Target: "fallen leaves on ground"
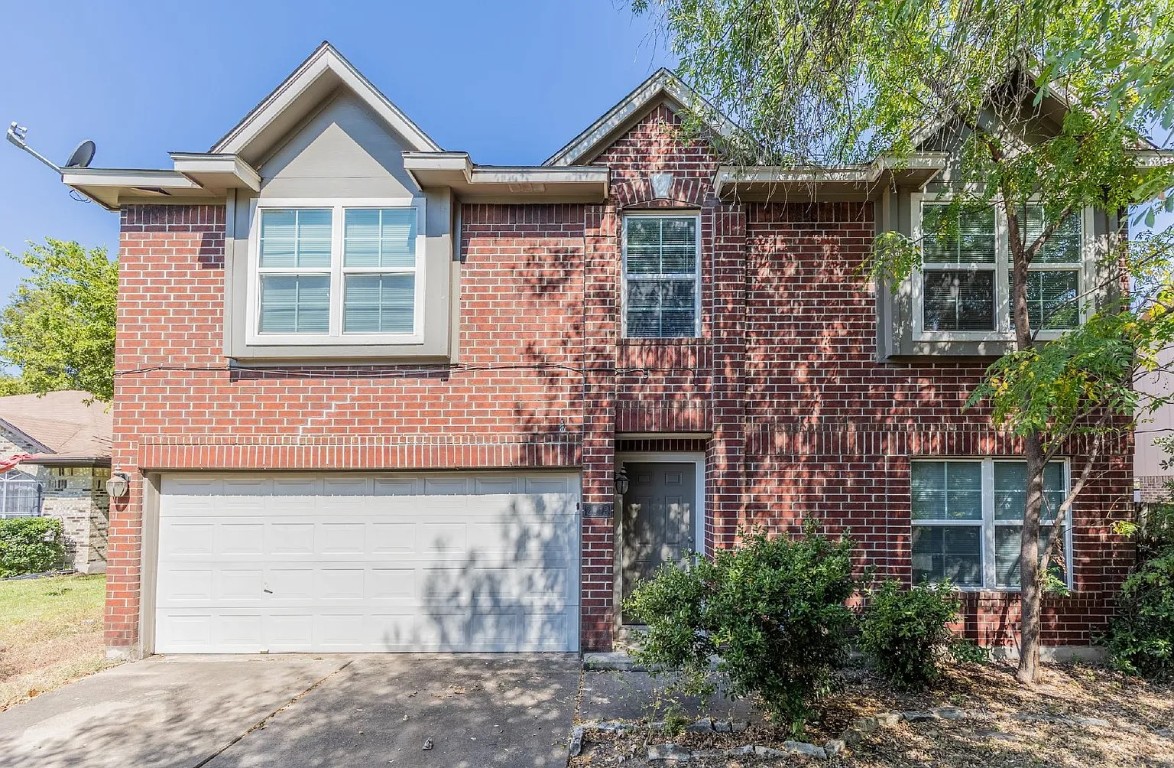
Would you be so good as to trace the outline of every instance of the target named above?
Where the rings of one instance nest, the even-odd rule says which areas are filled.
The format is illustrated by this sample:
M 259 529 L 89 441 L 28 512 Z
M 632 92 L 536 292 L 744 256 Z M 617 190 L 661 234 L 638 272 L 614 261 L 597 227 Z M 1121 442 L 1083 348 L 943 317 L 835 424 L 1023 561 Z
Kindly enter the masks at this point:
M 1092 665 L 1049 665 L 1040 684 L 1032 687 L 1021 686 L 1014 678 L 1014 668 L 1004 663 L 951 665 L 937 686 L 923 693 L 896 692 L 870 674 L 848 669 L 839 691 L 819 704 L 819 716 L 810 723 L 804 740 L 820 745 L 839 736 L 854 719 L 886 712 L 919 711 L 951 706 L 983 716 L 954 721 L 935 719 L 880 728 L 847 751 L 824 762 L 798 756 L 769 759 L 747 756 L 693 760 L 684 765 L 708 768 L 760 765 L 797 765 L 866 768 L 1023 768 L 1041 766 L 1072 768 L 1131 766 L 1174 766 L 1174 686 L 1152 684 Z M 671 742 L 689 750 L 726 749 L 748 744 L 779 748 L 791 734 L 768 723 L 755 723 L 742 734 L 650 733 L 646 731 L 618 734 L 587 731 L 582 755 L 569 763 L 575 767 L 664 765 L 645 761 L 648 745 Z M 1054 718 L 1093 718 L 1108 721 L 1108 726 L 1021 719 L 1026 714 Z

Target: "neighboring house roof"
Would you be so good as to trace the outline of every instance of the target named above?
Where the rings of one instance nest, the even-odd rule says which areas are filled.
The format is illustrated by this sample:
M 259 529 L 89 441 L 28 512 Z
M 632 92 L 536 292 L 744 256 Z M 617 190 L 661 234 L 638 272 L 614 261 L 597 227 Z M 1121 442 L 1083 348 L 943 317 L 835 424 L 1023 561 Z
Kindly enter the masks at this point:
M 109 463 L 112 434 L 112 415 L 107 405 L 93 400 L 93 395 L 80 391 L 59 391 L 47 393 L 43 396 L 32 394 L 0 397 L 0 428 L 16 432 L 41 450 L 27 463 L 46 464 L 82 464 Z
M 698 116 L 718 135 L 730 137 L 739 132 L 737 125 L 669 70 L 662 67 L 561 149 L 542 164 L 548 166 L 578 165 L 591 162 L 654 106 L 666 102 L 674 111 L 689 110 Z

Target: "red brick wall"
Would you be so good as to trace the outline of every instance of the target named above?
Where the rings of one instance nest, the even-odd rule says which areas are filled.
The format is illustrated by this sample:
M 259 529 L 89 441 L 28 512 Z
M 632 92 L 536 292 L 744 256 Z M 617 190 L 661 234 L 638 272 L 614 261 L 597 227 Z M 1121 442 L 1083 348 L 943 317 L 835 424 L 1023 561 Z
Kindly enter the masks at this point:
M 582 642 L 585 650 L 610 648 L 613 622 L 613 471 L 617 434 L 705 432 L 707 543 L 727 547 L 747 525 L 794 531 L 800 519 L 815 516 L 860 542 L 861 559 L 901 578 L 910 575 L 909 462 L 915 456 L 1011 454 L 1017 446 L 991 433 L 983 411 L 960 412 L 983 364 L 942 359 L 912 365 L 875 361 L 875 298 L 855 270 L 868 251 L 873 226 L 871 205 L 858 203 L 765 206 L 720 204 L 711 194 L 716 161 L 704 143 L 683 141 L 671 111 L 658 107 L 595 161 L 611 167 L 613 199 L 602 205 L 464 205 L 460 281 L 460 365 L 356 366 L 230 370 L 223 355 L 224 213 L 220 207 L 142 206 L 123 211 L 114 458 L 115 469 L 376 469 L 470 467 L 582 467 Z M 703 248 L 702 336 L 692 341 L 620 340 L 620 215 L 623 209 L 668 206 L 700 210 Z M 1076 596 L 1053 601 L 1046 621 L 1046 643 L 1085 643 L 1104 620 L 1107 598 L 1127 567 L 1129 549 L 1108 530 L 1129 495 L 1129 462 L 1114 460 L 1076 506 Z M 108 565 L 107 643 L 132 647 L 138 632 L 142 476 L 136 473 L 128 501 L 112 504 Z M 965 631 L 985 641 L 1006 640 L 1016 601 L 994 593 L 971 597 Z M 654 201 L 647 174 L 673 172 L 672 201 Z M 697 445 L 696 440 L 629 439 L 621 447 Z
M 364 469 L 460 467 L 578 467 L 581 463 L 578 435 L 582 422 L 582 358 L 584 209 L 576 205 L 513 207 L 465 206 L 460 295 L 462 361 L 458 366 L 275 367 L 263 370 L 230 370 L 222 352 L 224 271 L 224 209 L 219 207 L 141 206 L 123 211 L 113 463 L 116 469 Z M 129 499 L 112 505 L 108 560 L 107 643 L 116 647 L 137 642 L 142 478 L 136 474 Z
M 878 568 L 878 575 L 910 579 L 910 460 L 918 457 L 1021 455 L 1021 446 L 1013 439 L 990 430 L 988 409 L 963 407 L 987 363 L 943 358 L 913 364 L 876 361 L 875 295 L 862 282 L 858 269 L 868 254 L 874 225 L 872 206 L 866 203 L 751 205 L 748 212 L 744 376 L 744 396 L 747 431 L 745 505 L 742 515 L 718 516 L 714 523 L 719 543 L 733 543 L 738 530 L 757 525 L 779 532 L 797 530 L 803 519 L 819 519 L 828 529 L 849 534 L 857 542 L 862 561 Z M 1044 631 L 1044 643 L 1086 645 L 1107 617 L 1107 602 L 1127 570 L 1132 552 L 1111 530 L 1112 520 L 1129 518 L 1131 446 L 1122 443 L 1097 469 L 1098 480 L 1084 491 L 1074 508 L 1074 597 L 1050 599 Z M 1017 597 L 995 592 L 967 596 L 964 631 L 984 644 L 1010 642 L 1018 607 Z M 1074 458 L 1073 474 L 1081 469 L 1082 445 L 1074 444 L 1065 452 Z

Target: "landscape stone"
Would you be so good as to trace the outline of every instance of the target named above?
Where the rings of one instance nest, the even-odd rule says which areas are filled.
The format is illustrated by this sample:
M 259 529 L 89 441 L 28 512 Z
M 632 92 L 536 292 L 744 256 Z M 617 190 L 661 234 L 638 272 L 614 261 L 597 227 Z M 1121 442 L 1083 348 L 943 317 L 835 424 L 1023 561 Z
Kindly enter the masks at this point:
M 783 746 L 786 751 L 792 754 L 802 755 L 822 760 L 827 759 L 827 754 L 824 748 L 810 743 L 794 741 L 785 741 Z
M 647 751 L 647 760 L 651 762 L 654 761 L 671 761 L 684 762 L 689 761 L 692 757 L 691 752 L 680 747 L 679 745 L 669 743 L 667 744 L 650 746 Z
M 573 730 L 568 750 L 570 757 L 578 756 L 582 750 L 582 743 L 584 736 L 584 728 L 581 726 L 576 726 Z
M 937 717 L 947 720 L 959 720 L 966 717 L 966 712 L 960 708 L 954 707 L 940 707 L 933 710 L 933 714 Z
M 851 725 L 851 729 L 865 735 L 874 733 L 879 727 L 879 723 L 876 717 L 861 717 L 855 719 Z

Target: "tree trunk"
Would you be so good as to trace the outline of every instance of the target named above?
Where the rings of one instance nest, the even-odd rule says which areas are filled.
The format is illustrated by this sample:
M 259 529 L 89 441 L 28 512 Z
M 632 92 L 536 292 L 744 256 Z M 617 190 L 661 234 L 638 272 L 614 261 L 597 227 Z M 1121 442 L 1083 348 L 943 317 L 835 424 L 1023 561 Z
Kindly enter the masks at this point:
M 1037 682 L 1039 671 L 1039 643 L 1041 619 L 1041 591 L 1039 539 L 1043 486 L 1044 452 L 1039 435 L 1034 433 L 1025 438 L 1024 447 L 1027 475 L 1027 488 L 1020 549 L 1021 577 L 1021 623 L 1020 655 L 1017 678 L 1020 682 L 1031 684 Z
M 1024 437 L 1024 457 L 1026 465 L 1027 484 L 1020 550 L 1021 586 L 1020 659 L 1017 674 L 1019 682 L 1032 684 L 1038 681 L 1041 596 L 1039 538 L 1045 456 L 1043 437 L 1039 432 L 1033 432 Z M 1034 345 L 1027 302 L 1027 287 L 1028 269 L 1031 259 L 1020 233 L 1019 209 L 1011 202 L 1011 196 L 1004 195 L 1004 208 L 1007 219 L 1008 241 L 1012 263 L 1011 310 L 1015 328 L 1016 350 L 1028 350 Z

